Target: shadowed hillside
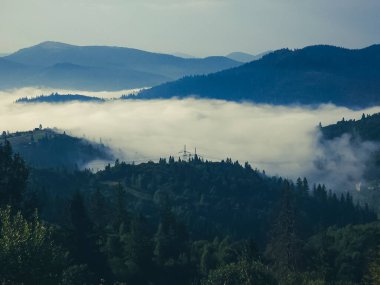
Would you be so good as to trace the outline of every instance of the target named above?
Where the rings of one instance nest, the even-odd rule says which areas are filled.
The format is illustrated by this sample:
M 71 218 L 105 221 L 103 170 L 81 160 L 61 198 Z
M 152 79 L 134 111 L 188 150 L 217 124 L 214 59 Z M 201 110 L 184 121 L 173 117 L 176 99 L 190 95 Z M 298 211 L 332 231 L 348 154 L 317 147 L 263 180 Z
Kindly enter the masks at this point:
M 35 46 L 22 49 L 12 54 L 0 59 L 0 74 L 7 73 L 13 80 L 0 78 L 0 88 L 15 88 L 29 86 L 40 86 L 56 88 L 67 88 L 85 90 L 118 90 L 144 87 L 156 85 L 167 81 L 174 80 L 187 75 L 206 74 L 237 66 L 241 63 L 225 57 L 191 58 L 187 59 L 167 54 L 161 54 L 128 48 L 101 46 L 77 46 L 54 42 L 44 42 Z
M 367 154 L 368 158 L 361 161 L 361 168 L 363 168 L 363 175 L 361 178 L 360 184 L 357 185 L 356 190 L 353 194 L 356 199 L 366 202 L 373 208 L 380 212 L 380 146 L 380 114 L 379 113 L 372 115 L 367 115 L 363 114 L 360 120 L 350 119 L 343 119 L 335 124 L 329 125 L 321 128 L 322 135 L 321 142 L 323 144 L 327 144 L 332 141 L 338 140 L 342 138 L 347 137 L 349 147 L 355 152 L 358 152 L 363 144 L 371 145 L 371 147 Z
M 376 45 L 360 50 L 351 50 L 330 46 L 312 46 L 293 51 L 286 49 L 275 51 L 265 56 L 261 59 L 235 68 L 208 75 L 186 77 L 177 81 L 167 83 L 141 92 L 139 96 L 142 99 L 196 96 L 203 98 L 210 98 L 237 101 L 250 101 L 277 105 L 302 104 L 313 105 L 311 104 L 331 103 L 344 106 L 355 107 L 365 107 L 380 104 L 380 45 Z
M 13 149 L 23 157 L 27 164 L 37 168 L 65 168 L 71 170 L 78 169 L 95 160 L 112 160 L 113 156 L 110 149 L 103 145 L 90 142 L 84 139 L 78 138 L 63 134 L 51 129 L 36 128 L 34 131 L 10 133 L 3 132 L 1 140 L 6 140 L 10 142 Z

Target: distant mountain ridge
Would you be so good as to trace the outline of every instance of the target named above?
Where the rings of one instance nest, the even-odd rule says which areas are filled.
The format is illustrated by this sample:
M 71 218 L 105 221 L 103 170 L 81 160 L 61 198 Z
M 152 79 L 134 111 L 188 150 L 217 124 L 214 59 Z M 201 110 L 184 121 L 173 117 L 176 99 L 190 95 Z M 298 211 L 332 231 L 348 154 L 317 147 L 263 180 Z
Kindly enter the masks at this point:
M 149 52 L 130 48 L 102 46 L 78 46 L 55 42 L 44 42 L 34 46 L 22 49 L 0 59 L 0 74 L 9 74 L 8 78 L 0 78 L 0 88 L 13 88 L 29 86 L 40 86 L 56 88 L 67 88 L 85 90 L 119 90 L 152 86 L 189 75 L 206 74 L 237 66 L 242 63 L 223 57 L 192 58 L 187 59 L 167 54 Z M 13 63 L 14 67 L 10 68 Z
M 237 101 L 250 101 L 254 102 L 279 105 L 298 104 L 311 104 L 331 103 L 351 107 L 365 107 L 380 104 L 380 45 L 374 45 L 363 49 L 351 50 L 332 46 L 320 45 L 296 50 L 282 49 L 266 55 L 261 59 L 230 69 L 207 75 L 185 77 L 179 80 L 163 84 L 141 92 L 137 97 L 141 99 L 182 97 L 194 96 L 202 98 L 207 98 Z
M 227 55 L 226 56 L 226 57 L 239 62 L 245 63 L 260 59 L 267 54 L 271 52 L 269 50 L 268 52 L 264 52 L 256 55 L 248 54 L 250 53 L 238 52 L 233 52 Z
M 16 103 L 55 103 L 78 102 L 105 102 L 105 99 L 97 97 L 92 96 L 88 96 L 77 94 L 64 94 L 52 93 L 49 95 L 41 95 L 36 97 L 32 97 L 30 98 L 26 97 L 20 98 L 16 100 Z

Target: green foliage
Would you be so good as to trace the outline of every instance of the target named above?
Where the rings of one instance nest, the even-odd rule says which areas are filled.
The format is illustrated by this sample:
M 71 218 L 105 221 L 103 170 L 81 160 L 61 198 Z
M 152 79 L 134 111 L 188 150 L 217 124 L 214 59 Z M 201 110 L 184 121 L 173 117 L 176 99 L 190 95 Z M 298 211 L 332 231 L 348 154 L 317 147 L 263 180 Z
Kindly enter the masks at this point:
M 291 181 L 276 177 L 271 178 L 253 168 L 247 163 L 243 166 L 229 159 L 218 163 L 202 161 L 198 156 L 188 162 L 162 159 L 157 163 L 150 162 L 137 165 L 116 161 L 115 165 L 95 174 L 88 171 L 68 171 L 61 169 L 32 169 L 27 190 L 25 177 L 16 183 L 7 184 L 8 193 L 19 192 L 22 213 L 30 213 L 35 201 L 43 201 L 42 210 L 44 219 L 58 226 L 53 236 L 48 226 L 34 217 L 29 221 L 19 213 L 13 215 L 9 208 L 2 210 L 0 240 L 1 250 L 0 255 L 2 280 L 17 283 L 28 281 L 40 284 L 118 284 L 151 285 L 274 284 L 289 285 L 352 284 L 362 282 L 376 282 L 379 263 L 373 250 L 377 246 L 380 235 L 376 224 L 341 227 L 347 225 L 375 221 L 375 215 L 369 208 L 355 205 L 353 197 L 347 193 L 339 198 L 322 185 L 316 185 L 310 191 L 307 179 L 297 179 L 295 186 Z M 4 169 L 10 169 L 12 165 L 18 165 L 10 172 L 3 172 L 2 181 L 7 183 L 14 173 L 22 169 L 23 161 L 16 162 L 9 145 L 1 150 L 8 155 L 0 156 Z M 69 260 L 56 243 L 69 251 Z
M 0 232 L 0 278 L 1 282 L 5 282 L 31 284 L 57 284 L 60 279 L 60 275 L 67 262 L 66 254 L 60 247 L 56 246 L 51 237 L 51 229 L 39 221 L 37 213 L 32 221 L 28 221 L 18 212 L 12 215 L 12 210 L 10 206 L 0 209 L 0 219 L 1 223 Z
M 106 254 L 110 268 L 116 280 L 127 282 L 127 284 L 148 284 L 152 277 L 153 266 L 152 259 L 153 251 L 152 246 L 152 242 L 148 233 L 147 233 L 145 221 L 141 216 L 137 218 L 133 218 L 128 228 L 123 223 L 117 232 L 112 232 L 107 235 L 105 244 L 103 246 L 103 252 Z
M 305 246 L 305 254 L 309 257 L 306 261 L 309 271 L 318 273 L 322 279 L 331 282 L 343 281 L 346 282 L 360 282 L 364 281 L 370 267 L 370 274 L 374 274 L 372 278 L 376 278 L 377 259 L 374 256 L 374 249 L 377 249 L 380 244 L 380 226 L 377 222 L 364 225 L 348 226 L 342 229 L 330 228 L 326 231 L 319 234 L 309 239 Z
M 100 251 L 97 241 L 97 237 L 93 228 L 93 224 L 88 216 L 86 207 L 85 206 L 82 195 L 78 192 L 76 192 L 73 197 L 70 204 L 70 218 L 71 224 L 68 237 L 69 243 L 67 245 L 75 261 L 80 264 L 88 265 L 90 271 L 94 273 L 97 279 L 104 278 L 107 274 L 107 267 L 103 256 Z
M 364 284 L 372 284 L 376 285 L 380 284 L 380 246 L 378 245 L 378 246 L 373 248 L 370 252 L 370 257 L 369 255 L 368 261 L 367 272 L 364 278 Z
M 162 207 L 161 212 L 161 219 L 156 233 L 154 237 L 154 260 L 159 270 L 158 278 L 162 284 L 176 284 L 176 280 L 180 278 L 185 281 L 188 281 L 194 268 L 190 263 L 190 246 L 189 237 L 185 225 L 180 222 L 170 208 L 166 202 Z
M 230 160 L 219 162 L 210 162 L 194 159 L 189 162 L 182 162 L 169 159 L 169 163 L 162 159 L 159 163 L 144 163 L 137 165 L 122 163 L 109 168 L 94 175 L 93 183 L 105 191 L 113 192 L 120 182 L 125 191 L 130 211 L 137 211 L 149 216 L 156 224 L 162 198 L 167 196 L 173 206 L 172 209 L 175 215 L 180 216 L 192 236 L 198 239 L 212 239 L 221 233 L 236 238 L 253 238 L 261 248 L 265 245 L 280 200 L 283 186 L 283 179 L 274 177 L 270 178 L 258 171 Z M 324 228 L 335 225 L 342 226 L 351 223 L 362 223 L 376 219 L 370 209 L 356 208 L 351 200 L 340 201 L 323 187 L 315 195 L 310 191 L 307 180 L 303 178 L 300 190 L 290 182 L 290 189 L 295 201 L 294 208 L 297 209 L 296 218 L 300 220 L 300 226 L 299 233 L 302 238 L 310 236 Z M 319 199 L 324 195 L 325 199 Z
M 108 210 L 106 199 L 102 192 L 101 192 L 99 188 L 98 187 L 92 196 L 91 195 L 89 206 L 89 211 L 93 221 L 95 227 L 97 231 L 101 231 L 107 224 L 109 217 L 109 208 Z
M 94 278 L 93 274 L 89 271 L 89 269 L 87 265 L 74 265 L 67 268 L 63 271 L 62 278 L 60 284 L 63 285 L 80 285 L 87 284 L 89 280 L 93 280 Z
M 274 285 L 278 284 L 276 280 L 273 276 L 269 269 L 261 263 L 256 261 L 250 262 L 246 260 L 243 260 L 237 263 L 231 263 L 210 272 L 208 278 L 202 282 L 202 285 Z
M 23 192 L 25 192 L 28 175 L 28 170 L 24 162 L 19 155 L 13 155 L 11 146 L 9 142 L 5 140 L 4 144 L 0 144 L 0 206 L 4 206 L 8 204 L 19 208 L 21 204 Z
M 271 239 L 267 246 L 266 255 L 273 263 L 273 267 L 278 278 L 284 280 L 289 278 L 299 267 L 300 254 L 301 242 L 297 235 L 296 224 L 296 220 L 293 197 L 290 188 L 289 182 L 285 181 L 281 204 L 279 214 L 275 221 Z
M 380 264 L 379 260 L 378 260 L 371 262 L 369 265 L 369 271 L 367 276 L 367 280 L 368 280 L 370 284 L 377 285 L 379 285 L 380 283 Z
M 181 255 L 185 254 L 188 250 L 186 247 L 188 240 L 188 236 L 184 225 L 178 222 L 175 216 L 170 209 L 165 205 L 163 209 L 162 208 L 161 218 L 155 238 L 155 247 L 154 251 L 156 260 L 157 260 L 158 264 L 162 264 L 171 263 L 175 260 Z
M 110 149 L 103 145 L 91 142 L 83 138 L 79 138 L 59 133 L 55 130 L 49 129 L 41 129 L 37 128 L 33 131 L 12 133 L 7 136 L 7 140 L 9 141 L 16 153 L 20 153 L 24 160 L 30 165 L 37 168 L 65 168 L 70 170 L 74 170 L 84 166 L 88 163 L 94 160 L 113 160 Z

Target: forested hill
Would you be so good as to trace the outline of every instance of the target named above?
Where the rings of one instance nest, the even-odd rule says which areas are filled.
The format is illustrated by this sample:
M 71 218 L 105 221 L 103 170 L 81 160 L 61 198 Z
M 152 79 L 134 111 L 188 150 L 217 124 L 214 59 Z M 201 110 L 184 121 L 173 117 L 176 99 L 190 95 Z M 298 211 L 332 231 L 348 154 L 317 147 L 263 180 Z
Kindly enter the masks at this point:
M 354 138 L 359 139 L 365 141 L 369 141 L 380 142 L 380 113 L 369 115 L 363 114 L 360 120 L 350 119 L 343 119 L 335 124 L 329 125 L 321 128 L 323 135 L 324 139 L 333 139 L 341 136 L 344 134 L 349 134 Z
M 344 118 L 335 124 L 325 126 L 320 128 L 322 134 L 321 141 L 320 141 L 322 145 L 331 143 L 331 141 L 337 141 L 342 140 L 345 142 L 339 145 L 343 148 L 347 148 L 357 160 L 359 168 L 363 171 L 360 183 L 360 187 L 353 194 L 356 199 L 367 202 L 370 206 L 378 211 L 380 211 L 380 139 L 380 113 L 370 115 L 362 114 L 362 116 L 359 120 Z M 338 157 L 334 159 L 340 159 Z
M 211 98 L 238 101 L 249 101 L 279 105 L 296 104 L 310 104 L 331 103 L 343 106 L 354 107 L 370 106 L 380 104 L 380 45 L 374 45 L 364 49 L 352 50 L 330 46 L 309 46 L 298 50 L 291 50 L 285 49 L 276 51 L 266 55 L 261 59 L 241 66 L 209 75 L 185 77 L 177 81 L 166 83 L 150 89 L 142 91 L 138 97 L 142 99 L 196 96 L 203 98 Z
M 1 142 L 9 141 L 15 152 L 20 154 L 27 164 L 36 168 L 63 168 L 69 170 L 74 170 L 82 167 L 95 160 L 112 160 L 113 156 L 110 149 L 104 145 L 91 142 L 84 139 L 71 136 L 65 133 L 61 133 L 53 129 L 47 129 L 37 128 L 31 131 L 11 133 L 3 132 L 1 136 Z
M 374 212 L 364 205 L 357 205 L 349 194 L 336 195 L 321 185 L 310 187 L 306 179 L 298 179 L 295 183 L 278 177 L 269 177 L 246 164 L 242 165 L 229 159 L 219 162 L 207 162 L 195 157 L 189 161 L 161 160 L 157 163 L 127 164 L 116 161 L 114 166 L 107 166 L 105 170 L 97 173 L 86 171 L 67 171 L 63 169 L 29 169 L 18 155 L 13 155 L 9 140 L 0 144 L 0 220 L 0 280 L 6 284 L 84 284 L 189 285 L 256 284 L 260 285 L 361 284 L 366 280 L 375 280 L 376 276 L 368 267 L 379 266 L 376 249 L 380 244 L 380 228 Z M 35 207 L 43 220 L 38 217 Z
M 49 95 L 42 95 L 35 97 L 29 97 L 31 98 L 26 97 L 20 98 L 16 100 L 16 103 L 55 103 L 78 102 L 103 102 L 106 100 L 105 99 L 97 97 L 92 96 L 88 96 L 77 94 L 64 94 L 52 93 Z
M 304 238 L 311 236 L 322 228 L 373 221 L 375 216 L 371 209 L 357 206 L 349 194 L 337 195 L 326 189 L 323 185 L 309 186 L 306 179 L 299 179 L 295 185 L 280 178 L 271 178 L 247 165 L 243 166 L 228 159 L 221 162 L 207 162 L 195 159 L 188 162 L 161 159 L 159 163 L 148 162 L 136 165 L 116 162 L 115 165 L 95 174 L 73 174 L 67 179 L 63 173 L 51 171 L 33 171 L 34 183 L 45 189 L 41 201 L 45 204 L 53 203 L 59 196 L 62 200 L 57 207 L 46 212 L 41 213 L 54 222 L 67 220 L 64 200 L 79 189 L 90 202 L 92 195 L 101 195 L 106 208 L 101 210 L 105 213 L 112 213 L 113 203 L 118 195 L 123 195 L 126 208 L 133 212 L 140 213 L 154 224 L 159 222 L 159 214 L 164 204 L 169 206 L 187 228 L 190 236 L 194 239 L 212 239 L 216 236 L 229 236 L 234 239 L 251 238 L 263 249 L 268 241 L 268 235 L 280 208 L 284 185 L 287 185 L 299 228 L 298 234 Z M 93 221 L 102 226 L 113 219 L 95 216 Z M 60 181 L 57 185 L 53 184 L 55 180 Z

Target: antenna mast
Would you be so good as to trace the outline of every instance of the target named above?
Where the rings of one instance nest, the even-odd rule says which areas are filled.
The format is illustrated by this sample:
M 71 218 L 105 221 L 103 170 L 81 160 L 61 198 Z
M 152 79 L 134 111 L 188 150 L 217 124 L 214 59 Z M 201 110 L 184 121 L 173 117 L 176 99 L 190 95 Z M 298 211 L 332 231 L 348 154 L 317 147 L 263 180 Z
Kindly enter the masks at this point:
M 184 147 L 183 151 L 182 151 L 178 153 L 182 156 L 182 160 L 187 161 L 192 157 L 192 155 L 188 150 L 187 152 L 186 145 L 184 145 Z

